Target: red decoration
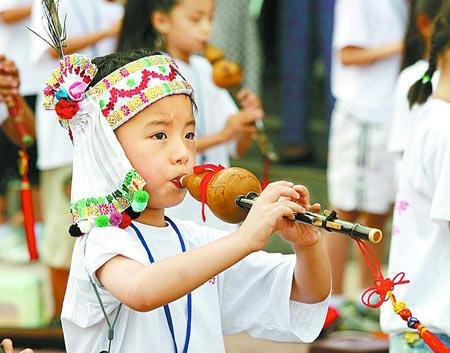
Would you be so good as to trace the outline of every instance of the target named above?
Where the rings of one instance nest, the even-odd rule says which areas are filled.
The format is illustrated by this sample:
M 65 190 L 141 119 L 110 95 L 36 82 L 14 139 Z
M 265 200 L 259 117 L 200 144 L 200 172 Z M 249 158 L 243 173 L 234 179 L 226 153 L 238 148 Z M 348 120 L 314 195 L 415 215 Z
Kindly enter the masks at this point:
M 206 201 L 207 195 L 207 187 L 209 182 L 214 175 L 225 168 L 221 165 L 207 164 L 196 166 L 192 169 L 194 174 L 200 174 L 204 172 L 208 172 L 202 180 L 199 187 L 200 188 L 199 193 L 201 197 L 202 209 L 202 219 L 204 223 L 206 221 L 205 208 Z
M 60 99 L 58 103 L 56 104 L 55 109 L 56 112 L 61 119 L 69 120 L 70 119 L 78 112 L 79 108 L 79 106 L 77 102 L 67 101 L 69 100 L 64 99 Z
M 122 220 L 120 224 L 119 225 L 120 228 L 123 229 L 128 228 L 126 227 L 130 226 L 132 220 L 130 216 L 124 212 L 122 212 Z

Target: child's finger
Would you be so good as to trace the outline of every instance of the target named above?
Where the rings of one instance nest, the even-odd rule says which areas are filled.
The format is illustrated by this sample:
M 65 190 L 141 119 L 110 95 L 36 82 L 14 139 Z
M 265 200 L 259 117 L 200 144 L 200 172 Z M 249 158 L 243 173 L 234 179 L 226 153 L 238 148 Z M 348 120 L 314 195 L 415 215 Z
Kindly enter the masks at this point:
M 298 201 L 301 204 L 307 209 L 311 206 L 309 202 L 309 192 L 307 188 L 305 186 L 301 185 L 294 185 L 294 190 L 296 190 L 300 196 L 300 197 Z
M 4 339 L 1 343 L 0 345 L 2 346 L 5 352 L 6 353 L 13 353 L 13 348 L 12 341 L 9 339 Z
M 321 205 L 318 203 L 313 204 L 310 208 L 309 206 L 308 212 L 309 211 L 316 213 L 320 212 L 321 208 Z
M 269 189 L 266 188 L 259 198 L 261 198 L 265 202 L 277 202 L 280 198 L 280 197 L 284 196 L 295 200 L 299 198 L 301 196 L 289 185 L 278 185 L 274 187 Z

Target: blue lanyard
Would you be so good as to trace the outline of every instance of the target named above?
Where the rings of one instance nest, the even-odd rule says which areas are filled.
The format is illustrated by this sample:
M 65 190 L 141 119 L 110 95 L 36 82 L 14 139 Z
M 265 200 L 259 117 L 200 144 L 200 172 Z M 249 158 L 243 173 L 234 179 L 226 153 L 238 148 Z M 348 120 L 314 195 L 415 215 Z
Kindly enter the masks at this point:
M 186 326 L 186 331 L 185 342 L 183 350 L 183 353 L 187 353 L 189 345 L 191 331 L 192 311 L 192 297 L 191 293 L 187 293 L 187 308 L 188 314 Z M 174 346 L 175 353 L 178 353 L 178 349 L 176 341 L 172 318 L 169 306 L 168 304 L 164 305 L 164 310 L 167 322 L 172 338 Z M 155 261 L 147 244 L 139 229 L 131 222 L 131 227 L 133 228 L 142 244 L 148 256 L 150 263 L 154 263 Z M 174 222 L 167 217 L 164 219 L 169 223 L 176 233 L 179 239 L 182 251 L 182 252 L 186 252 L 185 244 L 182 236 L 178 228 Z

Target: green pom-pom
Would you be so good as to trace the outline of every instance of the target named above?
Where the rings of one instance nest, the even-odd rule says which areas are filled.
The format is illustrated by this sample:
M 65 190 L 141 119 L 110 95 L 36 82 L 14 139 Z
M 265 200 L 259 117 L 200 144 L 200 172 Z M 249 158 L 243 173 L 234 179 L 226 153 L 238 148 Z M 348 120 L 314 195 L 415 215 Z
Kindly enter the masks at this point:
M 96 218 L 95 220 L 96 226 L 100 227 L 104 227 L 109 225 L 109 217 L 105 215 L 101 215 L 97 217 Z
M 147 203 L 149 199 L 149 193 L 143 190 L 137 190 L 134 194 L 134 195 L 133 199 L 138 203 Z
M 27 134 L 22 137 L 22 143 L 27 146 L 28 146 L 34 143 L 34 140 L 32 136 Z

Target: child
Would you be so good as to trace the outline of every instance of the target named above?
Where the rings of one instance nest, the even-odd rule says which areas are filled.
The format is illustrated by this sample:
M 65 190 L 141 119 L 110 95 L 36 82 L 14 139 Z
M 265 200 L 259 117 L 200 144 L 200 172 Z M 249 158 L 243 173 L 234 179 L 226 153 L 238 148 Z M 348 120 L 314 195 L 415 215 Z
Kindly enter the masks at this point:
M 331 123 L 328 164 L 328 187 L 330 204 L 337 210 L 340 217 L 353 222 L 359 221 L 369 226 L 382 229 L 388 216 L 393 199 L 392 158 L 387 151 L 386 146 L 391 116 L 393 90 L 399 69 L 407 10 L 407 2 L 403 0 L 338 0 L 336 4 L 333 46 L 332 88 L 336 101 Z M 335 305 L 342 308 L 347 301 L 343 294 L 345 265 L 348 258 L 349 240 L 337 235 L 329 234 L 326 239 L 333 272 L 333 301 Z M 365 289 L 373 284 L 373 277 L 362 257 L 358 257 L 361 276 L 360 286 Z M 345 310 L 341 310 L 342 316 L 342 329 L 362 329 L 361 320 L 357 319 L 354 323 L 345 319 L 354 317 L 353 313 L 346 316 Z M 378 260 L 383 263 L 384 247 L 378 244 L 370 248 Z M 371 323 L 367 321 L 367 330 L 378 330 L 378 322 Z
M 179 179 L 191 172 L 195 161 L 195 123 L 193 115 L 193 89 L 182 76 L 171 58 L 161 55 L 148 56 L 150 51 L 141 49 L 109 55 L 92 61 L 78 55 L 66 56 L 50 78 L 45 89 L 47 108 L 54 108 L 59 115 L 60 123 L 68 129 L 74 144 L 74 154 L 71 208 L 74 223 L 69 230 L 73 236 L 81 236 L 76 240 L 62 315 L 62 320 L 67 352 L 98 352 L 106 349 L 110 352 L 178 351 L 189 352 L 224 352 L 222 334 L 247 331 L 256 336 L 269 339 L 311 341 L 318 335 L 324 320 L 330 288 L 330 273 L 326 251 L 319 232 L 312 227 L 290 222 L 294 212 L 301 212 L 310 207 L 307 188 L 282 181 L 270 184 L 260 196 L 241 227 L 232 234 L 200 226 L 193 222 L 166 218 L 165 209 L 181 202 L 186 193 Z M 259 252 L 273 231 L 279 231 L 293 246 L 296 255 L 288 256 Z M 88 82 L 91 88 L 84 92 Z
M 428 64 L 427 60 L 430 54 L 432 26 L 433 20 L 439 11 L 442 0 L 417 0 L 411 8 L 407 34 L 405 36 L 405 52 L 403 63 L 413 62 L 410 66 L 404 67 L 398 78 L 394 94 L 394 104 L 392 120 L 388 144 L 388 150 L 396 156 L 396 165 L 397 175 L 400 164 L 401 155 L 409 139 L 411 131 L 419 106 L 410 107 L 407 97 L 407 93 L 412 84 L 426 71 Z M 437 83 L 439 74 L 437 73 L 433 76 L 434 86 Z M 417 49 L 421 50 L 420 55 L 413 54 Z
M 395 209 L 389 261 L 389 276 L 404 271 L 410 283 L 396 287 L 395 294 L 397 298 L 405 301 L 420 321 L 450 347 L 450 293 L 448 268 L 450 268 L 450 201 L 448 183 L 450 176 L 450 0 L 442 0 L 443 5 L 435 22 L 428 68 L 420 79 L 410 89 L 410 105 L 423 105 L 414 125 L 410 140 L 404 152 Z M 393 311 L 388 303 L 382 307 L 381 322 L 383 330 L 390 334 L 390 352 L 401 353 L 421 353 L 431 351 L 417 335 L 406 330 L 403 321 Z M 441 76 L 432 96 L 432 78 L 439 61 Z
M 192 85 L 197 95 L 198 114 L 196 122 L 197 144 L 197 160 L 199 164 L 213 163 L 229 167 L 229 155 L 240 155 L 246 152 L 251 142 L 250 134 L 255 132 L 254 121 L 263 117 L 262 105 L 257 97 L 246 90 L 239 91 L 238 98 L 243 108 L 240 112 L 227 91 L 216 86 L 213 81 L 211 64 L 203 57 L 195 54 L 201 53 L 208 43 L 212 30 L 214 10 L 214 0 L 178 0 L 160 1 L 141 0 L 127 2 L 119 45 L 119 49 L 140 48 L 151 48 L 164 51 L 174 58 L 182 73 Z M 168 211 L 168 215 L 201 222 L 201 204 L 188 195 L 182 204 Z M 233 230 L 235 226 L 224 223 L 207 210 L 206 225 Z

